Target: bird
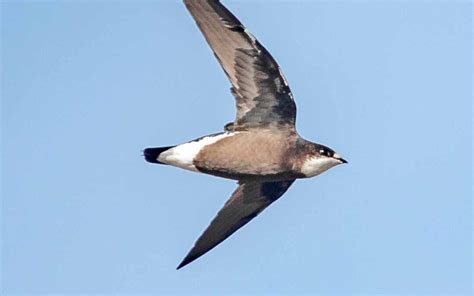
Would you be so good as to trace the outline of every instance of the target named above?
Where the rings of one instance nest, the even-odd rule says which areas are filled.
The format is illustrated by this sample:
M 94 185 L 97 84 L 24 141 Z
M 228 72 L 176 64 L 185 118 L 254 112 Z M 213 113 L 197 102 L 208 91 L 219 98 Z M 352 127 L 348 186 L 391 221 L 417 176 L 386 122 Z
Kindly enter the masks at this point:
M 169 165 L 184 169 L 237 181 L 238 186 L 178 266 L 179 269 L 194 261 L 215 247 L 262 212 L 266 208 L 282 196 L 297 179 L 314 177 L 333 167 L 348 162 L 329 147 L 306 140 L 299 135 L 295 128 L 296 105 L 288 83 L 275 59 L 237 18 L 219 0 L 184 0 L 184 4 L 199 28 L 230 82 L 237 109 L 234 121 L 225 125 L 224 131 L 204 136 L 178 145 L 143 149 L 145 161 L 156 164 Z

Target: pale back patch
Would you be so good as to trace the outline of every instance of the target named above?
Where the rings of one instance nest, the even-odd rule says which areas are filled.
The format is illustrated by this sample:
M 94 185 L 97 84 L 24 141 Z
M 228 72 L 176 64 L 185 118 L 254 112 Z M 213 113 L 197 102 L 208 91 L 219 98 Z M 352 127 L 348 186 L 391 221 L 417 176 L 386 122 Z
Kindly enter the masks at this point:
M 182 144 L 168 150 L 160 154 L 158 158 L 160 162 L 193 171 L 198 171 L 193 163 L 194 159 L 199 152 L 205 147 L 209 145 L 213 144 L 225 138 L 234 136 L 240 132 L 226 132 L 220 134 L 208 136 L 201 138 L 200 139 Z
M 333 158 L 329 157 L 321 157 L 315 156 L 306 160 L 303 164 L 301 168 L 301 173 L 302 173 L 307 177 L 314 177 L 339 164 L 341 164 L 341 162 Z

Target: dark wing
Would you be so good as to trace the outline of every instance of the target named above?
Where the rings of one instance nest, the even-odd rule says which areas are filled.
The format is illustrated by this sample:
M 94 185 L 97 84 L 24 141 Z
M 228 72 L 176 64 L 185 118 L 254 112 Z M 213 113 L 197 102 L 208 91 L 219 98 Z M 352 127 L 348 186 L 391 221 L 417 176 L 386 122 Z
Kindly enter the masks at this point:
M 272 182 L 259 183 L 261 182 L 241 183 L 208 227 L 196 242 L 191 250 L 177 268 L 178 269 L 188 264 L 201 256 L 216 246 L 255 217 L 262 211 L 286 192 L 294 180 L 288 180 L 290 181 Z
M 231 90 L 236 99 L 237 113 L 235 124 L 235 130 L 273 125 L 293 127 L 295 123 L 296 107 L 288 84 L 280 70 L 279 66 L 270 54 L 240 22 L 236 17 L 217 0 L 184 0 L 185 4 L 196 22 L 232 84 Z

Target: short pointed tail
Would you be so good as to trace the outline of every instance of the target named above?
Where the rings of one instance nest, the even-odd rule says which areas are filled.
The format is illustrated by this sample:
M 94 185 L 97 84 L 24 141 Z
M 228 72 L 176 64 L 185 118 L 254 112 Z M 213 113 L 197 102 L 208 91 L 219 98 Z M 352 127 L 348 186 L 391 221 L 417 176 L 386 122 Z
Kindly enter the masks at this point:
M 161 153 L 165 151 L 174 147 L 176 146 L 168 146 L 166 147 L 146 148 L 143 152 L 143 154 L 145 158 L 146 161 L 152 163 L 165 164 L 162 162 L 158 161 L 158 159 Z

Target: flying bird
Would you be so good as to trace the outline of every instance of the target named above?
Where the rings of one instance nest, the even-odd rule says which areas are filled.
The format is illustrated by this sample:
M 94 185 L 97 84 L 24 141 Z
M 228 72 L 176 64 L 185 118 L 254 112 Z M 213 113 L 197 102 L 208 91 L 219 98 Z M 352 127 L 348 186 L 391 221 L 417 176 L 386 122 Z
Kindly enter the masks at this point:
M 183 267 L 209 251 L 251 220 L 285 193 L 296 179 L 313 177 L 335 166 L 347 162 L 330 148 L 304 139 L 298 134 L 295 127 L 296 107 L 292 93 L 287 82 L 274 58 L 236 17 L 217 0 L 184 0 L 185 5 L 194 19 L 232 85 L 231 92 L 235 98 L 237 112 L 235 120 L 227 124 L 222 132 L 205 136 L 179 145 L 144 149 L 144 157 L 148 162 L 175 166 L 184 169 L 239 181 L 237 188 L 177 268 Z

